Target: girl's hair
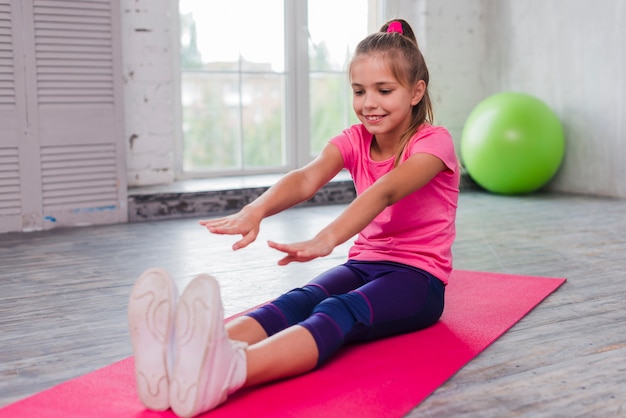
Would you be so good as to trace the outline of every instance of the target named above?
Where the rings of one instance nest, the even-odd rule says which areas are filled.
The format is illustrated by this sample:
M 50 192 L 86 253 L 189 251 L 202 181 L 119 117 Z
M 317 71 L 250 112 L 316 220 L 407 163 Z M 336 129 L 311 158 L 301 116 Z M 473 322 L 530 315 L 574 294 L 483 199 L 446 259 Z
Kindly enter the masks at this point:
M 378 32 L 365 37 L 357 46 L 350 67 L 357 57 L 364 55 L 377 54 L 386 60 L 392 74 L 400 84 L 411 89 L 418 81 L 423 80 L 427 86 L 423 97 L 419 103 L 413 107 L 410 125 L 400 138 L 400 147 L 395 159 L 394 165 L 398 165 L 403 152 L 410 139 L 417 131 L 420 126 L 425 123 L 432 123 L 433 119 L 432 106 L 428 91 L 429 73 L 423 55 L 419 49 L 415 35 L 410 25 L 404 19 L 394 19 L 385 23 Z

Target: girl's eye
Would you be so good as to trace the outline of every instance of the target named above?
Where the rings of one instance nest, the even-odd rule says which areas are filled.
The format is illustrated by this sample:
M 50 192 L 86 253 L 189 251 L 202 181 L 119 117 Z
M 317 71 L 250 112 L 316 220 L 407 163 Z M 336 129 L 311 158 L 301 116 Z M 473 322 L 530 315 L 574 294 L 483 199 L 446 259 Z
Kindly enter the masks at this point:
M 353 93 L 355 96 L 359 96 L 363 94 L 364 92 L 361 90 L 354 90 Z
M 389 89 L 381 89 L 380 92 L 381 94 L 386 95 L 391 93 L 393 91 Z

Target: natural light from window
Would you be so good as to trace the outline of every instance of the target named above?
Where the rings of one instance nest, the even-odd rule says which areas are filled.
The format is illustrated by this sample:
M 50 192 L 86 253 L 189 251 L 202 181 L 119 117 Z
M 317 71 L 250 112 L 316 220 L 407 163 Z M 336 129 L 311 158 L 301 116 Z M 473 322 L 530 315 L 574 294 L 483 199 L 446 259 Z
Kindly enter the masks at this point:
M 307 161 L 299 161 L 287 150 L 302 147 L 312 159 L 328 140 L 356 120 L 351 109 L 351 94 L 345 70 L 355 45 L 368 33 L 368 0 L 311 0 L 308 6 L 308 72 L 300 74 L 287 71 L 285 41 L 287 36 L 307 36 L 306 31 L 286 34 L 285 20 L 295 16 L 286 16 L 284 0 L 235 0 L 226 2 L 209 0 L 179 0 L 180 22 L 182 131 L 181 164 L 182 172 L 196 176 L 283 172 Z M 287 103 L 301 104 L 303 99 L 309 108 L 309 133 L 292 138 L 294 119 L 292 109 L 287 109 Z M 307 77 L 309 97 L 291 97 L 289 77 Z

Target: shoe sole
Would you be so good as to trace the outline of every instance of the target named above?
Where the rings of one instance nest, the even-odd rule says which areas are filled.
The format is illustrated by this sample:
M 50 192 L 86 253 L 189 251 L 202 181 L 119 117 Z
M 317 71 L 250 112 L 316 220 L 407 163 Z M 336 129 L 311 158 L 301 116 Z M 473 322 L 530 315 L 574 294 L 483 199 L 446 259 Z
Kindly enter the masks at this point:
M 210 349 L 219 336 L 220 329 L 223 329 L 223 313 L 219 285 L 213 277 L 203 274 L 192 280 L 183 293 L 178 304 L 175 321 L 176 332 L 175 341 L 176 358 L 170 383 L 170 406 L 179 417 L 191 417 L 213 406 L 202 405 L 206 402 L 206 391 L 211 379 L 211 371 L 207 369 L 212 363 L 209 357 L 214 352 Z
M 128 319 L 129 329 L 135 360 L 135 369 L 136 385 L 139 397 L 142 402 L 148 409 L 162 411 L 169 408 L 168 352 L 173 336 L 174 308 L 176 296 L 176 288 L 174 283 L 167 273 L 160 269 L 148 269 L 137 280 L 130 294 L 128 309 Z

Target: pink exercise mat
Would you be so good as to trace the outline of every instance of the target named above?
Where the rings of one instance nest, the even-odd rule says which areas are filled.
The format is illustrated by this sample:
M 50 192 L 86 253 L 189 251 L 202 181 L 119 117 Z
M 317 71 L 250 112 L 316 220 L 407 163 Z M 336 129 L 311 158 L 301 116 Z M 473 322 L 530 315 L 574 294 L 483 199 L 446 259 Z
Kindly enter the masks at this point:
M 402 416 L 411 410 L 560 286 L 566 279 L 455 270 L 446 289 L 446 307 L 441 320 L 430 328 L 417 332 L 346 348 L 320 369 L 302 376 L 238 392 L 225 403 L 214 410 L 202 415 L 208 417 L 315 417 L 357 416 L 361 417 Z M 171 411 L 155 412 L 145 410 L 136 396 L 133 369 L 133 358 L 128 358 L 103 368 L 69 381 L 0 409 L 0 418 L 11 417 L 73 418 L 120 417 L 128 418 L 175 417 Z

